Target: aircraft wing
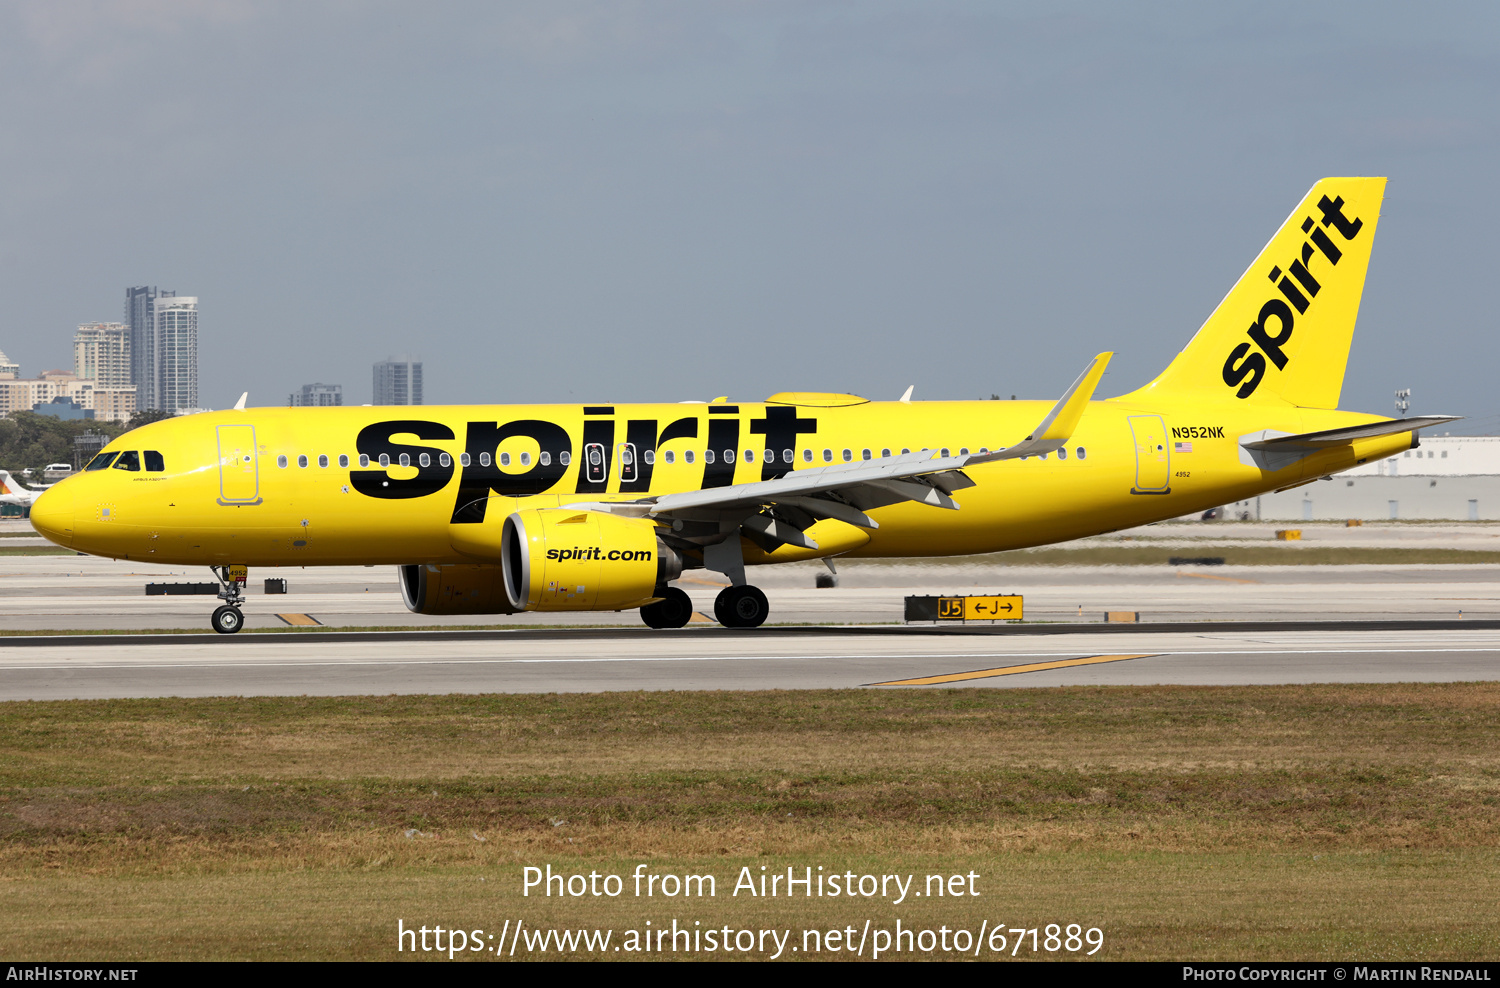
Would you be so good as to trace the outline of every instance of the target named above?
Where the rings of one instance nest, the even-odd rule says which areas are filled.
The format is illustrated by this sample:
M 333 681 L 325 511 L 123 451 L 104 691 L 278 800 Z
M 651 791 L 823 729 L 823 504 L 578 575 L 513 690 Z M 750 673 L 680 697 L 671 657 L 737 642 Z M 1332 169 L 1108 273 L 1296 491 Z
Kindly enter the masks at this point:
M 679 539 L 707 546 L 741 532 L 770 551 L 785 543 L 816 550 L 817 546 L 803 531 L 816 521 L 831 518 L 871 530 L 880 527 L 866 512 L 889 505 L 911 501 L 951 510 L 960 508 L 950 495 L 975 484 L 962 470 L 966 466 L 1050 452 L 1067 443 L 1113 354 L 1099 354 L 1025 440 L 997 452 L 943 457 L 924 451 L 800 470 L 766 481 L 663 495 L 632 502 L 589 502 L 568 506 L 681 522 Z

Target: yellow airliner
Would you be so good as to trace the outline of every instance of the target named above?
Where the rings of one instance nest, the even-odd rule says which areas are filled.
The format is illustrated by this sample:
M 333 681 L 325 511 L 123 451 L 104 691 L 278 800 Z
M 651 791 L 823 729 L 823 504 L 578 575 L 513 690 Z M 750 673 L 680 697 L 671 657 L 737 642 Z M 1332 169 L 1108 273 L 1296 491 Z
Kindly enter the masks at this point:
M 879 402 L 848 394 L 778 393 L 761 402 L 246 409 L 178 417 L 131 431 L 110 444 L 81 472 L 40 495 L 31 511 L 34 527 L 59 546 L 122 559 L 211 566 L 223 588 L 212 626 L 225 634 L 239 629 L 249 566 L 396 564 L 406 606 L 427 615 L 637 609 L 651 628 L 681 627 L 693 613 L 686 593 L 670 584 L 686 569 L 703 567 L 729 578 L 714 611 L 727 627 L 757 627 L 769 614 L 765 595 L 746 581 L 746 566 L 819 558 L 924 556 L 990 552 L 1059 542 L 1165 519 L 1309 482 L 1416 445 L 1416 430 L 1454 419 L 1448 415 L 1397 420 L 1336 410 L 1384 190 L 1383 178 L 1328 178 L 1316 184 L 1189 343 L 1154 381 L 1121 397 L 1092 400 L 1111 354 L 1099 354 L 1056 404 L 1020 401 Z

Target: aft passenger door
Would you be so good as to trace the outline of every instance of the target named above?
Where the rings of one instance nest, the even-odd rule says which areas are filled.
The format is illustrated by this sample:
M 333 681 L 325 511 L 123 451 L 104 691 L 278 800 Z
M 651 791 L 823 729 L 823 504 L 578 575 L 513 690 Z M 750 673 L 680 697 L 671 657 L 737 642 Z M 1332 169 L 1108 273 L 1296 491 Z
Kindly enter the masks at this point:
M 1160 415 L 1136 415 L 1128 418 L 1134 442 L 1136 458 L 1136 476 L 1132 494 L 1166 494 L 1170 492 L 1170 464 L 1165 423 Z
M 260 503 L 261 499 L 258 493 L 258 466 L 253 425 L 246 424 L 218 425 L 217 432 L 220 490 L 218 503 L 222 505 L 247 505 Z

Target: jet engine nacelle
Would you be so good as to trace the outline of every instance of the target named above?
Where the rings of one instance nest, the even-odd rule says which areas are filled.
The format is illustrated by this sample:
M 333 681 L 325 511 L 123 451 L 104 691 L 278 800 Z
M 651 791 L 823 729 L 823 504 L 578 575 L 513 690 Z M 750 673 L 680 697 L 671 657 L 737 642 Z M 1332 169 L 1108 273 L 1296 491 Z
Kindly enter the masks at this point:
M 507 601 L 516 611 L 620 610 L 642 606 L 655 598 L 655 587 L 680 576 L 682 558 L 658 539 L 656 523 L 648 519 L 618 516 L 599 511 L 560 509 L 527 509 L 507 516 L 502 534 L 502 560 Z
M 451 564 L 435 565 L 417 565 L 398 566 L 399 582 L 403 599 L 408 609 L 416 613 L 445 615 L 468 614 L 507 614 L 514 613 L 504 586 L 503 567 L 496 565 Z

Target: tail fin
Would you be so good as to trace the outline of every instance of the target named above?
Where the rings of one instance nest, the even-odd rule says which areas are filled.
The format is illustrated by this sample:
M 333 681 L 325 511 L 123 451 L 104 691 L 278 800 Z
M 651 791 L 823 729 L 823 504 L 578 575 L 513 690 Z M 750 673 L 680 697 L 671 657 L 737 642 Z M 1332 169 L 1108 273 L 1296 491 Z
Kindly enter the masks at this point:
M 1386 178 L 1327 178 L 1319 180 L 1188 344 L 1159 377 L 1129 397 L 1158 398 L 1181 393 L 1255 401 L 1283 401 L 1298 407 L 1336 409 L 1383 197 Z

